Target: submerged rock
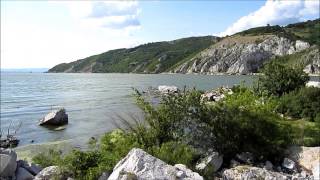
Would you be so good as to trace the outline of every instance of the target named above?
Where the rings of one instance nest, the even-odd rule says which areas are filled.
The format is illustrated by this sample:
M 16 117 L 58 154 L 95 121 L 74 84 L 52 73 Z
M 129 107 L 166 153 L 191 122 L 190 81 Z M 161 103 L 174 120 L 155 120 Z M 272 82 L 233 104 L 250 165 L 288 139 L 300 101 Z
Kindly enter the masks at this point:
M 128 153 L 126 157 L 119 161 L 118 163 L 114 168 L 112 173 L 108 179 L 111 180 L 123 180 L 136 179 L 140 180 L 149 179 L 168 179 L 199 180 L 204 180 L 198 173 L 193 172 L 182 165 L 176 165 L 176 167 L 167 164 L 161 160 L 156 158 L 152 156 L 140 149 L 134 148 Z
M 43 119 L 40 120 L 39 125 L 52 125 L 57 126 L 64 125 L 68 123 L 68 116 L 64 108 L 60 108 L 62 109 L 55 110 L 46 115 Z

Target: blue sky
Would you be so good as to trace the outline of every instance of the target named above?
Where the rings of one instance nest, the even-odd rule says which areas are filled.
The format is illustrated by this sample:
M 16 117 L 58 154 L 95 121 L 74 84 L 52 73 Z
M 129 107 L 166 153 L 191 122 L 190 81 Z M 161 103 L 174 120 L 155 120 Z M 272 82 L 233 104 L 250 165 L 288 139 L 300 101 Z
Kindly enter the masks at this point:
M 75 1 L 71 2 L 65 1 L 56 2 L 52 1 L 1 1 L 1 68 L 22 68 L 51 67 L 59 63 L 72 61 L 112 49 L 132 47 L 143 43 L 168 40 L 192 36 L 215 35 L 223 36 L 253 27 L 269 24 L 278 24 L 283 25 L 300 21 L 319 18 L 319 0 L 298 0 L 282 1 L 278 0 L 260 1 L 190 1 L 168 1 L 104 1 Z

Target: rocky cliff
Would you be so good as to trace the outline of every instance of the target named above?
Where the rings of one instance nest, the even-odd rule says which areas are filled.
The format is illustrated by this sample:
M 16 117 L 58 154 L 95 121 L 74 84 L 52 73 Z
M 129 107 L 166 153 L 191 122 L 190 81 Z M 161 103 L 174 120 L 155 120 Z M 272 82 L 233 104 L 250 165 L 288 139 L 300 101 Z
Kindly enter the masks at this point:
M 310 47 L 309 43 L 299 40 L 293 41 L 284 37 L 281 37 L 274 35 L 244 36 L 237 35 L 225 38 L 221 41 L 206 49 L 190 60 L 180 65 L 172 71 L 176 73 L 190 73 L 213 74 L 219 73 L 238 74 L 256 73 L 260 67 L 262 67 L 265 62 L 271 60 L 276 57 L 293 54 L 309 48 Z

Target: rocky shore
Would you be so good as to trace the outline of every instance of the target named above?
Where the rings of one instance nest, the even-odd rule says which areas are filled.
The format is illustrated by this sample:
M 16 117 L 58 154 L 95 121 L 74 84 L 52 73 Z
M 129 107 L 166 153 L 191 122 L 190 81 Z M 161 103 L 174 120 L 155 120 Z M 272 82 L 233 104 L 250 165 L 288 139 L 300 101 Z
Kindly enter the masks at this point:
M 284 180 L 289 179 L 303 180 L 304 179 L 315 180 L 319 179 L 320 153 L 320 147 L 303 147 L 295 146 L 288 149 L 286 155 L 281 165 L 275 166 L 269 161 L 262 163 L 256 163 L 252 154 L 248 152 L 244 153 L 240 153 L 232 160 L 230 167 L 223 167 L 223 156 L 215 152 L 212 153 L 197 163 L 195 172 L 184 165 L 180 164 L 170 165 L 161 160 L 150 155 L 141 149 L 137 148 L 133 148 L 124 158 L 117 163 L 112 172 L 103 172 L 98 180 L 107 180 L 158 179 L 204 180 L 196 171 L 217 171 L 216 175 L 213 179 L 233 180 L 270 179 Z M 11 149 L 0 149 L 1 164 L 0 173 L 1 180 L 7 180 L 11 179 L 22 180 L 30 180 L 34 179 L 39 180 L 60 179 L 71 180 L 67 169 L 61 169 L 57 166 L 41 167 L 39 165 L 17 158 L 16 152 Z

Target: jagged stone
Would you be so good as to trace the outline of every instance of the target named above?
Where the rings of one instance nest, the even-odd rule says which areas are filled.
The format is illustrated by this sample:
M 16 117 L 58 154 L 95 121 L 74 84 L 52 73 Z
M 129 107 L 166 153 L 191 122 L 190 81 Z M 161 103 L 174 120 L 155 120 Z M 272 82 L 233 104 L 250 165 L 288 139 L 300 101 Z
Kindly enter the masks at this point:
M 277 172 L 271 171 L 261 168 L 257 167 L 245 166 L 237 166 L 237 167 L 225 170 L 222 175 L 224 180 L 254 180 L 258 179 L 273 180 L 285 180 L 292 179 L 299 180 L 308 179 L 312 180 L 314 178 L 310 176 L 304 178 L 299 174 L 293 175 Z
M 200 171 L 204 171 L 204 170 L 212 172 L 216 172 L 221 166 L 223 162 L 223 156 L 221 155 L 217 152 L 213 152 L 208 156 L 203 159 L 196 165 L 196 169 Z
M 202 180 L 203 178 L 197 173 L 193 172 L 185 167 L 178 165 L 176 167 L 169 165 L 162 161 L 148 154 L 142 150 L 137 148 L 134 148 L 128 153 L 126 157 L 119 161 L 118 163 L 114 168 L 112 173 L 107 180 L 127 180 L 131 178 L 140 180 L 147 179 L 177 179 L 192 180 L 190 179 L 197 180 Z M 180 176 L 179 178 L 176 176 Z
M 13 177 L 15 176 L 15 172 L 17 167 L 16 158 L 17 160 L 17 154 L 11 149 L 6 149 L 0 148 L 0 177 L 5 178 Z

